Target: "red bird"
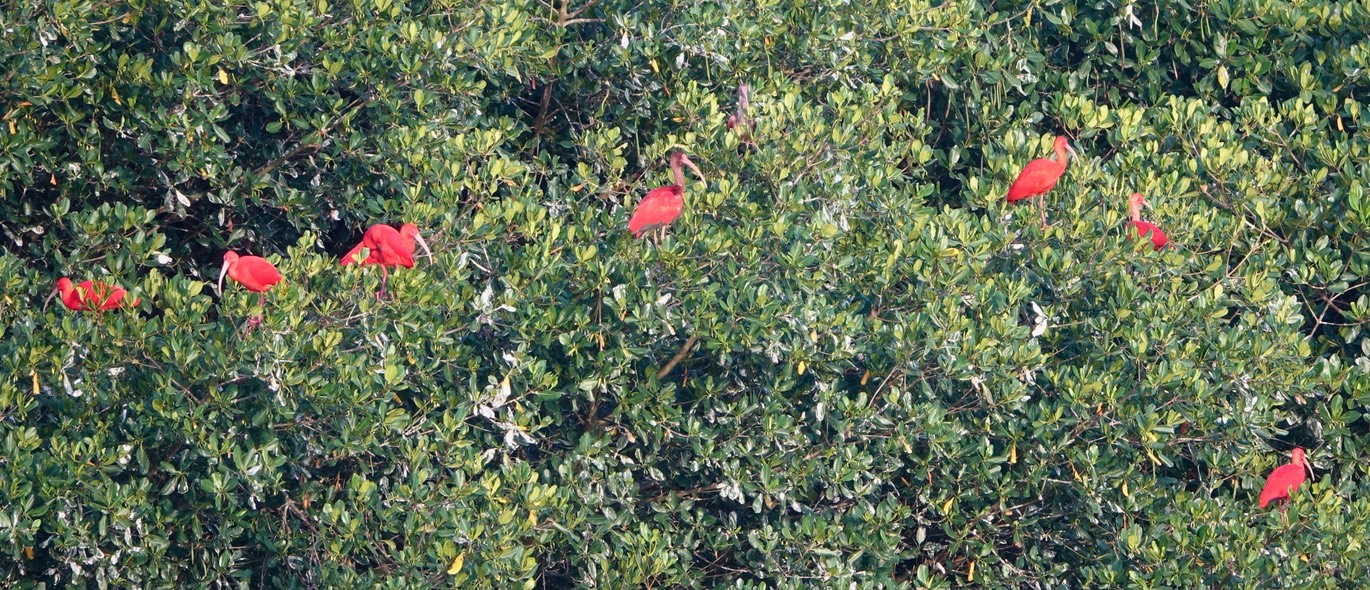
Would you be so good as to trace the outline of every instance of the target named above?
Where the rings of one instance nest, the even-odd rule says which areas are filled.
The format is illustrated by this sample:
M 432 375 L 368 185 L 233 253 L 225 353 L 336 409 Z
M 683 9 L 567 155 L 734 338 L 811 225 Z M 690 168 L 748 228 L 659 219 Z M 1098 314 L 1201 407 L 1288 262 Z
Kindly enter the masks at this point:
M 684 176 L 682 172 L 682 164 L 689 167 L 700 178 L 701 182 L 705 182 L 704 176 L 693 162 L 681 151 L 675 151 L 670 157 L 670 165 L 674 176 L 675 184 L 654 189 L 647 193 L 638 206 L 629 221 L 628 227 L 635 237 L 642 237 L 646 232 L 656 229 L 663 231 L 680 216 L 683 210 Z
M 406 268 L 414 268 L 414 255 L 416 240 L 431 260 L 432 253 L 416 226 L 412 224 L 404 224 L 398 231 L 389 225 L 375 224 L 366 230 L 361 242 L 343 257 L 341 265 L 359 264 L 364 265 L 380 265 L 382 269 L 382 289 L 375 295 L 379 301 L 385 294 L 388 273 L 387 268 L 393 266 L 402 266 Z M 370 252 L 365 259 L 359 261 L 360 253 L 364 247 Z
M 1026 199 L 1037 197 L 1043 228 L 1047 226 L 1044 202 L 1044 194 L 1053 188 L 1066 169 L 1068 159 L 1066 152 L 1075 153 L 1064 136 L 1058 136 L 1054 143 L 1055 160 L 1047 159 L 1037 159 L 1029 162 L 1019 174 L 1011 186 L 1007 195 L 1007 202 L 1014 203 Z
M 73 311 L 102 311 L 115 309 L 120 307 L 126 294 L 126 290 L 118 286 L 86 280 L 75 287 L 69 278 L 63 277 L 58 280 L 55 288 L 46 299 L 44 307 L 50 302 L 53 297 L 60 293 L 60 299 L 64 306 Z M 141 302 L 140 298 L 135 298 L 130 305 L 136 306 Z
M 1141 220 L 1140 210 L 1143 205 L 1150 207 L 1150 204 L 1141 193 L 1133 193 L 1130 198 L 1129 205 L 1131 220 L 1127 227 L 1136 229 L 1138 235 L 1145 238 L 1149 237 L 1153 245 L 1153 250 L 1159 250 L 1166 246 L 1168 239 L 1165 233 L 1155 224 Z
M 1273 501 L 1287 501 L 1292 493 L 1296 491 L 1306 479 L 1305 469 L 1311 470 L 1311 465 L 1305 464 L 1305 451 L 1301 448 L 1294 448 L 1292 455 L 1292 461 L 1273 470 L 1259 496 L 1259 507 L 1264 508 Z
M 248 290 L 259 293 L 259 302 L 261 306 L 265 306 L 265 292 L 283 280 L 282 276 L 273 264 L 264 258 L 256 256 L 241 256 L 229 250 L 223 257 L 224 262 L 218 280 L 218 290 L 222 294 L 224 275 L 228 276 L 241 284 Z M 249 330 L 261 323 L 261 316 L 249 318 Z

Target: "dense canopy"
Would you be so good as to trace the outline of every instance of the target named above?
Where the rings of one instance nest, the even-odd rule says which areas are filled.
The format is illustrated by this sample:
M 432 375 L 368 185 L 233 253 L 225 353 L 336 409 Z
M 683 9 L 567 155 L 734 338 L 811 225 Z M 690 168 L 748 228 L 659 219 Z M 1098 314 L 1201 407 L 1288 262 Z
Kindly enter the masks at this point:
M 6 587 L 269 588 L 804 588 L 1344 588 L 1370 576 L 1366 406 L 1370 404 L 1370 134 L 1360 102 L 1370 95 L 1370 2 L 1355 1 L 945 1 L 285 0 L 205 2 L 7 2 L 0 20 L 0 579 Z M 709 182 L 687 184 L 681 216 L 656 244 L 629 233 L 627 219 L 649 189 L 671 184 L 671 151 L 684 149 Z M 338 263 L 375 223 L 417 226 L 434 255 L 388 271 L 388 298 L 379 299 L 380 269 Z M 1044 199 L 1049 225 L 1005 195 L 1024 164 L 1049 155 L 1059 134 L 1079 153 Z M 123 286 L 140 304 L 95 313 L 42 304 L 61 276 Z M 285 278 L 265 295 L 213 284 L 227 251 L 266 257 Z M 1282 509 L 1257 507 L 1266 476 L 1300 446 L 1315 472 Z M 1129 224 L 1131 193 L 1144 194 L 1169 243 L 1158 251 Z M 748 125 L 738 125 L 738 85 L 749 86 Z

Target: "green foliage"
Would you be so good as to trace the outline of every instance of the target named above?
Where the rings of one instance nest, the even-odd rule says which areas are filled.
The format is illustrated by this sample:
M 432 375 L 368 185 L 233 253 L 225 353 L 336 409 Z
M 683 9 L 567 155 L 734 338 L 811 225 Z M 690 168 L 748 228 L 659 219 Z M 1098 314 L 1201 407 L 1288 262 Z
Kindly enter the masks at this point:
M 1367 576 L 1366 421 L 1370 397 L 1369 133 L 1362 125 L 1370 9 L 1364 3 L 946 2 L 579 3 L 364 0 L 201 3 L 76 1 L 14 4 L 2 10 L 0 203 L 0 576 L 15 587 L 728 587 L 749 588 L 1343 587 Z M 418 223 L 438 255 L 389 274 L 394 301 L 376 302 L 377 270 L 336 264 L 371 222 Z M 666 183 L 665 157 L 680 144 L 710 179 L 687 184 L 685 213 L 658 247 L 630 237 L 625 220 L 646 190 Z M 1046 200 L 1052 225 L 1039 229 L 1035 212 L 1003 203 L 1009 182 L 1061 133 L 1081 152 Z M 139 310 L 85 315 L 41 304 L 58 275 L 118 281 L 144 300 Z M 260 309 L 255 293 L 209 285 L 227 248 L 268 256 L 286 277 Z M 1308 448 L 1318 473 L 1285 512 L 1254 507 L 1264 477 L 1296 444 Z M 1126 196 L 1145 192 L 1173 246 L 1155 253 L 1126 228 Z M 750 138 L 725 128 L 741 82 L 753 88 Z

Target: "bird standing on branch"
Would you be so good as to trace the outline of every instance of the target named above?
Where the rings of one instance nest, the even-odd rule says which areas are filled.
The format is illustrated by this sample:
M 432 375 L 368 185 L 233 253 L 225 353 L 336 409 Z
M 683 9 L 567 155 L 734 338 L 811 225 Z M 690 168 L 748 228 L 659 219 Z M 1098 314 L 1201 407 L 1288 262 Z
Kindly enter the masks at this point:
M 1131 219 L 1128 225 L 1129 228 L 1134 228 L 1139 236 L 1150 239 L 1153 245 L 1153 250 L 1159 250 L 1166 246 L 1168 239 L 1165 233 L 1155 224 L 1142 220 L 1140 211 L 1143 206 L 1150 208 L 1150 204 L 1141 193 L 1133 193 L 1129 200 L 1129 207 Z
M 380 265 L 382 272 L 382 288 L 375 294 L 378 301 L 386 296 L 388 267 L 398 267 L 413 268 L 416 241 L 431 261 L 432 253 L 419 231 L 416 225 L 406 223 L 397 231 L 393 227 L 383 224 L 376 224 L 367 229 L 361 242 L 343 257 L 341 265 L 359 264 L 364 265 Z M 365 259 L 361 259 L 360 254 L 364 247 L 370 252 Z
M 1007 195 L 1007 202 L 1012 203 L 1036 197 L 1041 216 L 1042 228 L 1047 226 L 1044 202 L 1044 194 L 1052 189 L 1065 171 L 1068 161 L 1067 150 L 1071 155 L 1076 154 L 1065 136 L 1058 136 L 1054 143 L 1054 160 L 1045 158 L 1033 160 L 1025 166 L 1011 186 Z
M 127 291 L 119 286 L 90 280 L 86 280 L 75 286 L 69 278 L 63 277 L 58 280 L 54 289 L 45 300 L 44 309 L 49 304 L 53 297 L 60 293 L 60 300 L 64 306 L 73 311 L 95 311 L 100 312 L 119 308 L 122 304 Z M 136 306 L 141 302 L 140 298 L 135 298 L 129 305 Z
M 264 258 L 256 256 L 241 256 L 234 252 L 230 251 L 225 253 L 218 281 L 218 290 L 222 298 L 223 282 L 226 275 L 241 284 L 250 291 L 258 293 L 260 306 L 264 308 L 265 304 L 265 292 L 283 280 L 282 276 L 273 264 Z M 248 332 L 261 323 L 262 316 L 249 317 Z
M 1292 453 L 1291 462 L 1275 468 L 1268 477 L 1266 483 L 1259 496 L 1259 507 L 1264 508 L 1272 502 L 1289 500 L 1292 493 L 1296 492 L 1305 481 L 1312 468 L 1305 460 L 1305 451 L 1301 448 L 1295 448 Z
M 659 245 L 659 238 L 666 228 L 680 216 L 683 210 L 684 177 L 681 165 L 687 166 L 698 176 L 701 182 L 706 182 L 705 177 L 699 169 L 686 155 L 683 151 L 674 151 L 670 157 L 670 163 L 675 183 L 669 186 L 660 187 L 648 192 L 639 204 L 629 221 L 628 227 L 635 237 L 641 237 L 651 230 L 658 229 L 654 237 Z

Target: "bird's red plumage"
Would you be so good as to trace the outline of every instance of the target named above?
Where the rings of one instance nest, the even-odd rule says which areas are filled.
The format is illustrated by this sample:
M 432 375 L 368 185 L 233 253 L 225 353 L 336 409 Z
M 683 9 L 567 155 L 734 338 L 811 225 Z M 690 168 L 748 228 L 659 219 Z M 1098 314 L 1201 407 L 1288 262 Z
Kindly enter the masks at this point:
M 237 281 L 250 291 L 264 293 L 276 284 L 281 282 L 283 277 L 272 263 L 263 258 L 255 256 L 242 256 L 229 266 L 228 276 Z
M 635 237 L 641 237 L 645 232 L 658 227 L 671 224 L 680 216 L 683 210 L 683 195 L 684 189 L 682 185 L 673 185 L 657 188 L 647 193 L 638 206 L 630 219 L 628 227 Z
M 86 280 L 75 286 L 66 277 L 58 281 L 58 288 L 63 305 L 72 310 L 77 311 L 110 310 L 118 308 L 122 303 L 126 293 L 125 289 L 100 282 Z M 141 302 L 140 298 L 135 298 L 130 305 L 136 306 Z
M 384 266 L 401 266 L 413 269 L 414 263 L 413 255 L 415 248 L 414 236 L 406 236 L 391 226 L 383 224 L 377 224 L 370 227 L 364 234 L 362 241 L 343 257 L 341 264 L 346 265 L 358 263 L 362 265 L 380 264 Z M 365 260 L 357 261 L 363 246 L 370 251 Z
M 1259 507 L 1264 508 L 1273 501 L 1280 500 L 1287 500 L 1290 494 L 1295 491 L 1306 479 L 1306 474 L 1304 466 L 1300 464 L 1289 463 L 1277 467 L 1270 475 L 1259 497 Z
M 1052 189 L 1062 175 L 1065 169 L 1065 161 L 1059 162 L 1048 159 L 1036 159 L 1027 164 L 1010 187 L 1006 200 L 1011 203 L 1042 194 Z
M 1140 237 L 1147 238 L 1149 233 L 1149 238 L 1153 244 L 1153 250 L 1159 250 L 1166 246 L 1168 239 L 1165 233 L 1155 224 L 1145 221 L 1135 221 L 1129 223 L 1129 227 L 1134 227 Z

